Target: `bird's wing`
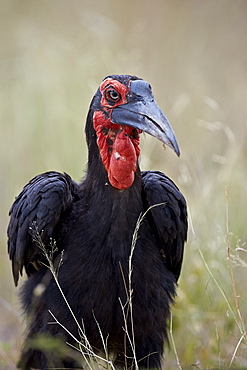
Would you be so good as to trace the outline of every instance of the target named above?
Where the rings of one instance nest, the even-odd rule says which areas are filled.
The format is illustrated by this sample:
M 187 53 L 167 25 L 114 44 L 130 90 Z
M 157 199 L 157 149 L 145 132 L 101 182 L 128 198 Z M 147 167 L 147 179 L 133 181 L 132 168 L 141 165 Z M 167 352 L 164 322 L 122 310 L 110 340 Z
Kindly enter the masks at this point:
M 187 236 L 187 209 L 185 199 L 175 184 L 166 176 L 162 172 L 148 171 L 142 173 L 142 180 L 143 198 L 146 203 L 146 208 L 151 207 L 147 214 L 153 227 L 156 231 L 160 252 L 168 269 L 172 271 L 177 279 L 179 278 L 182 263 L 184 246 Z
M 33 264 L 42 257 L 42 251 L 33 240 L 32 236 L 33 234 L 32 229 L 35 228 L 41 236 L 44 244 L 49 243 L 50 239 L 53 235 L 54 229 L 58 223 L 63 213 L 71 207 L 76 193 L 77 184 L 66 174 L 62 174 L 57 172 L 48 172 L 35 177 L 25 186 L 20 194 L 16 198 L 10 210 L 10 221 L 8 227 L 8 250 L 9 256 L 12 261 L 12 268 L 14 280 L 16 285 L 18 284 L 19 274 L 21 274 L 24 266 L 28 275 L 29 275 L 35 270 Z

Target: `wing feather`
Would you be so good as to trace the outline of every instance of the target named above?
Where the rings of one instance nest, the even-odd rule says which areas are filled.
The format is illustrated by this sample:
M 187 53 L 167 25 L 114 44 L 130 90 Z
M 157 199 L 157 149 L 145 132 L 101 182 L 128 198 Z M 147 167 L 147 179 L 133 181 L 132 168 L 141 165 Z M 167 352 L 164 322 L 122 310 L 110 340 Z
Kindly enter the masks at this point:
M 42 239 L 45 244 L 53 234 L 54 230 L 62 215 L 72 204 L 78 191 L 78 185 L 71 179 L 69 175 L 56 172 L 48 172 L 35 177 L 25 186 L 20 194 L 16 198 L 10 210 L 10 221 L 8 227 L 8 250 L 9 256 L 12 261 L 12 268 L 15 285 L 18 285 L 19 274 L 21 274 L 24 266 L 28 275 L 32 272 L 31 264 L 41 253 L 33 242 L 30 229 L 34 222 L 39 232 L 42 232 Z
M 150 209 L 152 226 L 156 229 L 156 232 L 162 257 L 163 257 L 167 266 L 174 274 L 177 280 L 179 278 L 183 256 L 184 244 L 187 238 L 187 230 L 188 226 L 187 221 L 187 208 L 185 199 L 175 184 L 166 176 L 162 172 L 147 171 L 142 173 L 143 193 L 147 208 L 160 203 L 162 205 Z

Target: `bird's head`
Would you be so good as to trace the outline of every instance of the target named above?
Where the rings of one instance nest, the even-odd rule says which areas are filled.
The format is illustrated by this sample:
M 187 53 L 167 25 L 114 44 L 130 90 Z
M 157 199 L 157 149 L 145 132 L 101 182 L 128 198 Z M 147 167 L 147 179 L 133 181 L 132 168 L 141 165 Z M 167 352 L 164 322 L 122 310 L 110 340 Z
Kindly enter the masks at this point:
M 132 184 L 134 180 L 138 158 L 140 153 L 140 134 L 143 131 L 155 137 L 174 150 L 179 157 L 180 151 L 173 131 L 167 119 L 155 101 L 152 92 L 151 86 L 146 82 L 134 76 L 124 75 L 113 75 L 105 78 L 100 85 L 91 103 L 89 116 L 86 128 L 87 141 L 90 149 L 90 144 L 93 138 L 96 134 L 99 151 L 103 164 L 107 172 L 109 181 L 112 186 L 118 189 L 123 190 L 129 188 Z

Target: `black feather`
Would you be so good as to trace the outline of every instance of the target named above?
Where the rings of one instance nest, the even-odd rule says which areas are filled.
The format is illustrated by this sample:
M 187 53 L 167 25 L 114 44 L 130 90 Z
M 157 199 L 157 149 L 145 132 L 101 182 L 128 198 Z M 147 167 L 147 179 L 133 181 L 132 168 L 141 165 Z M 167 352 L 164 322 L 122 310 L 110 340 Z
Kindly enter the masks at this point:
M 71 179 L 67 174 L 62 174 L 55 172 L 47 172 L 32 179 L 23 189 L 13 204 L 10 210 L 10 220 L 7 232 L 8 236 L 8 250 L 12 263 L 14 279 L 16 286 L 18 283 L 19 275 L 22 271 L 24 264 L 28 276 L 30 271 L 30 263 L 39 257 L 42 257 L 42 253 L 32 241 L 30 230 L 35 224 L 40 232 L 42 231 L 43 243 L 47 243 L 49 239 L 53 234 L 55 228 L 58 223 L 61 216 L 73 203 L 73 192 L 77 185 Z

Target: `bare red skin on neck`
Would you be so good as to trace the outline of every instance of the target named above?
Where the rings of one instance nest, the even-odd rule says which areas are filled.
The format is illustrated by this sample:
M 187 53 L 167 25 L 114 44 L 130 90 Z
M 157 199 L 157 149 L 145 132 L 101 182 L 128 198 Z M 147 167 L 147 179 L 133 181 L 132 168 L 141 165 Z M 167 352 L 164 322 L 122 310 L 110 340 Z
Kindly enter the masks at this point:
M 136 166 L 137 158 L 136 151 L 131 139 L 129 137 L 125 132 L 125 130 L 121 130 L 117 135 L 113 146 L 113 150 L 111 154 L 108 175 L 111 185 L 119 189 L 125 189 L 131 186 L 134 180 L 134 176 L 136 171 Z
M 129 188 L 133 183 L 135 175 L 137 161 L 140 154 L 140 150 L 139 146 L 140 140 L 140 130 L 127 126 L 122 126 L 112 123 L 110 118 L 105 118 L 105 115 L 103 111 L 94 111 L 93 122 L 97 137 L 97 143 L 99 148 L 102 161 L 107 171 L 110 184 L 114 187 L 121 190 Z

